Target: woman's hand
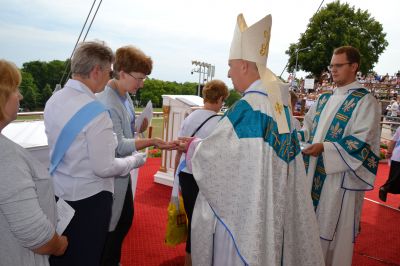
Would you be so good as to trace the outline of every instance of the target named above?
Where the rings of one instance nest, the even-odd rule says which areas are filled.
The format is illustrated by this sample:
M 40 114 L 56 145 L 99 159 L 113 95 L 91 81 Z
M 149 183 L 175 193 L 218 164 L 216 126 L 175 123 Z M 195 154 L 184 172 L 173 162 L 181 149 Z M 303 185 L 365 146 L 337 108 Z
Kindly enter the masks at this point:
M 169 142 L 166 142 L 159 138 L 152 138 L 153 146 L 154 146 L 160 149 L 165 150 L 176 150 L 178 145 L 177 143 L 173 141 Z
M 189 147 L 190 144 L 195 137 L 179 137 L 178 140 L 173 141 L 176 142 L 177 146 L 179 147 L 176 149 L 182 152 L 186 152 Z

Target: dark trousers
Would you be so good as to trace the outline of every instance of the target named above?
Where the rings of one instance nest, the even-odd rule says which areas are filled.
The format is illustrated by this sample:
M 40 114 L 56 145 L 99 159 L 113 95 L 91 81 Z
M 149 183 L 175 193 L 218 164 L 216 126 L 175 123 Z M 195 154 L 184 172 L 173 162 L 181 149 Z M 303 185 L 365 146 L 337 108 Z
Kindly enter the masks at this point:
M 179 180 L 181 188 L 182 196 L 184 203 L 185 212 L 186 212 L 188 220 L 188 235 L 186 243 L 186 251 L 187 253 L 191 253 L 191 223 L 193 211 L 195 203 L 199 190 L 198 186 L 195 180 L 193 175 L 184 172 L 180 172 L 179 175 Z
M 396 194 L 400 194 L 400 162 L 391 160 L 391 164 L 390 167 L 389 176 L 387 180 L 383 186 L 382 186 L 387 193 Z
M 51 256 L 49 260 L 51 265 L 58 266 L 98 266 L 100 262 L 102 252 L 108 230 L 111 214 L 112 200 L 112 193 L 107 191 L 103 191 L 88 198 L 77 201 L 66 201 L 75 211 L 74 216 L 64 232 L 63 235 L 67 236 L 68 240 L 68 246 L 66 252 L 61 256 Z
M 120 218 L 118 222 L 114 231 L 108 232 L 107 237 L 102 256 L 101 265 L 104 266 L 118 266 L 121 258 L 121 252 L 123 241 L 125 237 L 128 233 L 132 224 L 134 213 L 133 195 L 132 192 L 131 183 L 129 182 L 124 201 L 123 207 Z

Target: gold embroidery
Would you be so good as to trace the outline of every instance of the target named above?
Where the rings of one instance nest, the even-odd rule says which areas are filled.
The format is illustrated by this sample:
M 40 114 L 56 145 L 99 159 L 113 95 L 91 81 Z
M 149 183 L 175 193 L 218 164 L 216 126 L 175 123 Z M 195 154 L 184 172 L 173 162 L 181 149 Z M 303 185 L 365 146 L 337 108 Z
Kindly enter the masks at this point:
M 368 161 L 368 166 L 372 168 L 376 168 L 377 166 L 377 162 L 375 158 L 373 157 L 369 157 L 367 161 Z
M 318 190 L 322 185 L 322 183 L 319 176 L 316 176 L 313 181 L 313 184 L 314 190 Z
M 360 98 L 364 96 L 366 94 L 363 92 L 355 91 L 351 94 L 354 96 Z
M 267 51 L 268 36 L 268 32 L 266 31 L 264 31 L 264 35 L 265 43 L 262 43 L 261 45 L 260 54 L 261 56 L 265 56 Z
M 272 134 L 275 140 L 273 144 L 274 145 L 274 149 L 275 148 L 280 145 L 281 145 L 278 135 L 274 132 L 272 132 Z
M 277 102 L 275 105 L 275 109 L 277 113 L 279 113 L 280 116 L 282 114 L 283 106 L 279 103 Z
M 320 106 L 322 106 L 327 102 L 328 98 L 326 97 L 322 97 L 320 101 Z
M 326 173 L 325 174 L 325 169 L 323 167 L 319 166 L 317 166 L 316 169 L 318 173 L 325 175 Z
M 346 142 L 347 148 L 351 151 L 358 148 L 358 146 L 359 142 L 357 141 L 351 140 L 347 140 Z
M 342 121 L 347 122 L 349 119 L 349 117 L 345 115 L 338 113 L 336 114 L 336 118 Z
M 366 147 L 364 147 L 361 152 L 361 156 L 364 162 L 365 159 L 366 161 L 366 157 L 367 159 L 369 153 L 369 149 Z
M 343 109 L 346 113 L 347 112 L 351 109 L 354 108 L 355 104 L 354 102 L 355 100 L 353 97 L 349 102 L 348 100 L 344 103 L 343 108 Z
M 340 126 L 339 121 L 334 127 L 333 124 L 330 128 L 331 133 L 329 134 L 333 137 L 331 138 L 335 138 L 336 139 L 340 133 L 341 133 L 343 129 L 340 128 Z
M 312 195 L 312 200 L 319 200 L 319 196 L 320 197 L 317 193 L 313 192 L 311 193 Z

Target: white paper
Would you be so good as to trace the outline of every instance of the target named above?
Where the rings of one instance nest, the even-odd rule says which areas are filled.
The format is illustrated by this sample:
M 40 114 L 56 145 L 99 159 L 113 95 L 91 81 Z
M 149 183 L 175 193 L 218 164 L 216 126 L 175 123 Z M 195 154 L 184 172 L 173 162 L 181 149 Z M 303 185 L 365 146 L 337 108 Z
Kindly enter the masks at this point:
M 134 168 L 136 169 L 132 169 L 130 173 L 131 175 L 131 184 L 133 197 L 133 201 L 135 199 L 135 195 L 137 184 L 139 168 Z
M 58 221 L 57 222 L 56 232 L 60 235 L 63 233 L 73 217 L 75 212 L 75 210 L 66 202 L 63 199 L 59 198 L 57 202 Z
M 312 145 L 310 144 L 305 142 L 301 142 L 300 140 L 300 146 L 301 150 L 308 148 L 308 147 Z
M 132 189 L 133 199 L 134 201 L 135 195 L 137 184 L 139 168 L 141 167 L 138 168 L 135 168 L 131 170 L 130 174 L 131 180 L 131 185 Z M 145 162 L 146 162 L 148 153 L 147 152 L 148 148 L 146 148 L 146 152 L 145 153 L 141 152 L 135 152 L 131 155 L 135 155 L 138 156 L 138 155 L 142 156 Z
M 153 114 L 153 108 L 151 100 L 150 102 L 149 100 L 145 108 L 140 115 L 136 118 L 135 123 L 136 130 L 139 131 L 142 125 L 145 118 L 147 119 L 148 123 L 149 126 L 151 123 L 152 118 Z

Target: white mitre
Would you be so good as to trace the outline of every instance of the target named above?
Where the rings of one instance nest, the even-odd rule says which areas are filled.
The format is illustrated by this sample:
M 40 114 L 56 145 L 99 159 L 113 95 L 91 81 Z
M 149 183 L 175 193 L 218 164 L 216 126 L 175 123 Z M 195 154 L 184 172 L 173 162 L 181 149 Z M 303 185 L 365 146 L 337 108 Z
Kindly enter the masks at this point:
M 256 63 L 262 82 L 266 86 L 269 100 L 273 108 L 278 126 L 279 133 L 289 133 L 288 119 L 283 108 L 283 103 L 288 106 L 288 85 L 284 84 L 271 70 L 266 67 L 268 55 L 272 21 L 271 15 L 268 15 L 250 27 L 247 26 L 243 14 L 239 14 L 237 18 L 237 22 L 233 38 L 231 45 L 229 59 L 241 59 Z

